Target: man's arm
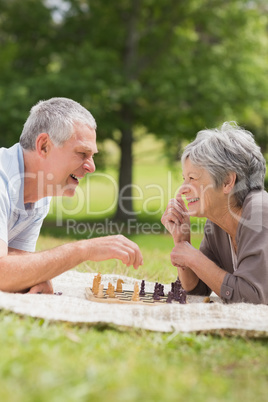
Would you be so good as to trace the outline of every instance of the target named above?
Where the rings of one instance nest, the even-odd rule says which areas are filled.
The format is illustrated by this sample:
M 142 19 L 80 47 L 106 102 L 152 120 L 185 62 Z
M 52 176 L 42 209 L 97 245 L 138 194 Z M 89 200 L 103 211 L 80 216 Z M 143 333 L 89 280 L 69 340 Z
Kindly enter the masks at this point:
M 128 266 L 133 265 L 136 270 L 143 263 L 141 253 L 138 246 L 133 242 L 121 235 L 110 236 L 86 240 L 82 240 L 57 247 L 53 249 L 34 253 L 21 253 L 17 254 L 12 251 L 9 255 L 6 243 L 0 240 L 0 290 L 11 292 L 18 292 L 49 280 L 85 261 L 102 261 L 110 259 L 118 259 Z
M 48 281 L 43 282 L 36 285 L 30 288 L 25 289 L 20 292 L 24 293 L 29 293 L 34 294 L 38 293 L 53 294 L 54 292 L 52 283 L 49 279 Z M 28 254 L 31 253 L 23 250 L 20 250 L 9 247 L 8 248 L 8 255 L 17 255 Z

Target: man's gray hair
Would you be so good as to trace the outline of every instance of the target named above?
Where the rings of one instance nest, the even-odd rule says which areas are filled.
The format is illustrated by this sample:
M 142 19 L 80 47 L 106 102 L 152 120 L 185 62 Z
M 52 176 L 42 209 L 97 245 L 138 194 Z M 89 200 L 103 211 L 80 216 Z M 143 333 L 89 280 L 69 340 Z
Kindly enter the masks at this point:
M 31 109 L 30 114 L 24 125 L 22 133 L 20 137 L 20 145 L 27 150 L 35 150 L 35 145 L 36 139 L 40 133 L 48 133 L 53 144 L 58 147 L 63 145 L 66 140 L 70 139 L 74 131 L 74 125 L 78 123 L 89 126 L 91 128 L 96 129 L 96 122 L 90 112 L 77 102 L 67 98 L 56 97 L 44 101 L 40 101 Z
M 264 181 L 266 169 L 266 163 L 259 146 L 256 144 L 252 133 L 240 127 L 234 122 L 226 122 L 218 129 L 208 129 L 198 132 L 195 140 L 184 148 L 181 160 L 183 164 L 188 156 L 192 163 L 207 170 L 213 178 L 216 189 L 222 185 L 230 172 L 236 172 L 236 183 L 232 192 L 237 206 L 242 207 L 245 198 L 250 191 L 255 190 L 260 190 L 264 188 Z

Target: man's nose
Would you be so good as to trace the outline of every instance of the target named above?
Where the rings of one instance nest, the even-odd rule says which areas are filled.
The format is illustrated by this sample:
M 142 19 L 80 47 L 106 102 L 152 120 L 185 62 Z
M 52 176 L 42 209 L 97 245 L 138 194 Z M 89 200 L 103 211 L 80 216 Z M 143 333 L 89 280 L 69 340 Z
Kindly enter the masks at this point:
M 93 173 L 95 170 L 96 169 L 95 164 L 93 158 L 90 158 L 86 160 L 83 165 L 83 169 L 87 172 L 85 173 Z

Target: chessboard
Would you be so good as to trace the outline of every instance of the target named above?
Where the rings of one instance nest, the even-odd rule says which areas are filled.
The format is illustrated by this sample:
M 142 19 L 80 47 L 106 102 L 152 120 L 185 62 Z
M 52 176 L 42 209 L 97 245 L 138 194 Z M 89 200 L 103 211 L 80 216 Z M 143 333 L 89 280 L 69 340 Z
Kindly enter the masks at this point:
M 145 296 L 139 296 L 139 301 L 132 301 L 132 297 L 134 292 L 130 290 L 122 290 L 122 292 L 115 292 L 115 298 L 110 298 L 106 293 L 106 289 L 104 289 L 103 297 L 99 298 L 93 294 L 92 289 L 93 288 L 87 287 L 85 290 L 86 297 L 88 300 L 100 303 L 107 303 L 112 304 L 110 303 L 133 304 L 141 304 L 154 305 L 152 306 L 158 305 L 162 305 L 167 303 L 167 296 L 158 296 L 161 298 L 158 300 L 154 300 L 153 293 L 146 292 Z M 178 301 L 173 300 L 171 304 L 175 303 L 180 304 Z
M 86 297 L 88 300 L 100 303 L 119 303 L 123 304 L 126 303 L 130 304 L 134 303 L 138 304 L 159 305 L 167 303 L 173 303 L 186 304 L 186 293 L 183 289 L 179 280 L 171 284 L 171 289 L 166 296 L 164 290 L 164 285 L 157 282 L 155 284 L 154 293 L 145 291 L 145 280 L 142 280 L 139 288 L 138 282 L 135 282 L 133 290 L 123 289 L 123 284 L 124 282 L 120 277 L 117 281 L 116 288 L 110 283 L 108 283 L 108 288 L 104 288 L 104 284 L 101 283 L 102 277 L 100 273 L 94 276 L 92 288 L 88 287 L 85 290 Z

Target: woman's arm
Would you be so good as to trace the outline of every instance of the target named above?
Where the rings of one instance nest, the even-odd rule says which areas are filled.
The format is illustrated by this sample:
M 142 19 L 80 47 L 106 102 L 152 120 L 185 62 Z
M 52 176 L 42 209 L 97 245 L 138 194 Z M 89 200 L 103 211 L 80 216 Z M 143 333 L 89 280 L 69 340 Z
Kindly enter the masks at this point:
M 197 250 L 187 242 L 181 242 L 176 244 L 171 253 L 171 261 L 173 265 L 178 267 L 179 277 L 182 283 L 183 288 L 187 291 L 191 291 L 198 285 L 199 279 L 202 281 L 219 296 L 221 296 L 221 289 L 226 272 L 220 268 L 212 261 L 204 255 L 201 251 Z
M 190 219 L 189 214 L 181 195 L 178 194 L 176 198 L 170 200 L 164 213 L 161 220 L 162 223 L 172 236 L 174 241 L 175 246 L 182 241 L 186 241 L 190 243 Z M 181 269 L 176 265 L 178 268 L 178 275 L 180 279 L 185 290 L 192 290 L 198 285 L 199 279 L 196 275 L 191 269 L 186 267 Z

